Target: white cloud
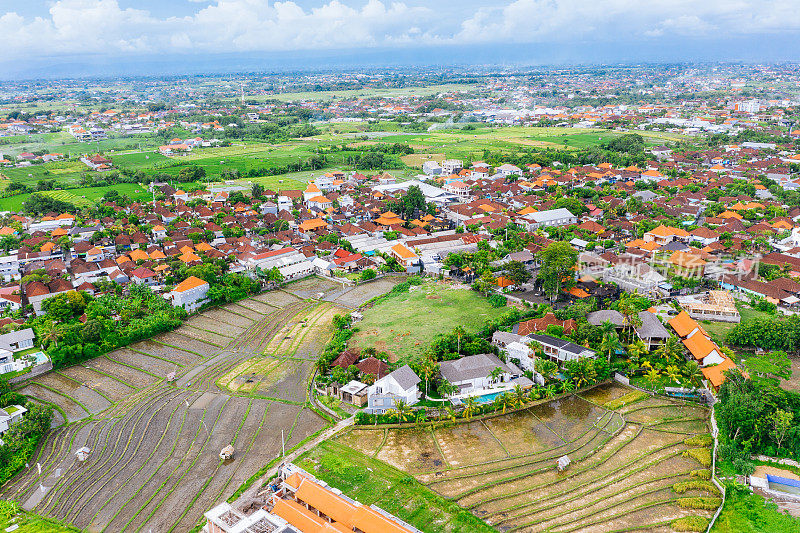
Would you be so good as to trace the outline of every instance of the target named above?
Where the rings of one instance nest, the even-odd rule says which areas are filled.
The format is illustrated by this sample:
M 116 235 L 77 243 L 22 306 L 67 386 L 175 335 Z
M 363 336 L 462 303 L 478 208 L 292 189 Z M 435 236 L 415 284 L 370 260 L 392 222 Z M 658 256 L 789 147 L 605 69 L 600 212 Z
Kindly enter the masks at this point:
M 607 41 L 622 40 L 670 35 L 718 38 L 745 34 L 770 33 L 800 30 L 800 17 L 798 13 L 798 0 L 656 0 L 515 0 L 502 8 L 480 10 L 463 22 L 461 30 L 455 37 L 459 42 L 490 41 L 505 39 L 516 42 L 565 41 L 576 39 L 591 41 L 603 40 Z
M 499 8 L 463 9 L 462 17 L 442 17 L 437 10 L 389 0 L 329 0 L 318 7 L 306 8 L 291 0 L 271 2 L 267 0 L 188 0 L 197 3 L 191 15 L 180 17 L 158 17 L 143 9 L 121 7 L 117 0 L 54 0 L 46 16 L 24 18 L 13 11 L 0 16 L 0 44 L 7 55 L 21 57 L 70 53 L 117 53 L 216 52 L 348 48 L 448 43 L 472 43 L 606 41 L 695 36 L 715 38 L 760 33 L 798 32 L 800 25 L 796 0 L 547 0 L 513 0 Z M 436 7 L 441 2 L 452 2 L 448 13 L 458 12 L 456 0 L 437 0 Z

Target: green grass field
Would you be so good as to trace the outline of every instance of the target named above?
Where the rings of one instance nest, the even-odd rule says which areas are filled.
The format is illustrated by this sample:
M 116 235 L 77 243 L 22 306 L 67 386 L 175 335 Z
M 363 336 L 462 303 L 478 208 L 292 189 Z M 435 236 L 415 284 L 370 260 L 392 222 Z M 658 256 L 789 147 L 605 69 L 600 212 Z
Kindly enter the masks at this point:
M 709 334 L 715 342 L 724 344 L 725 336 L 736 324 L 732 323 L 708 321 L 701 321 L 701 325 Z M 742 321 L 745 321 L 760 318 L 765 318 L 770 316 L 769 314 L 761 311 L 755 310 L 745 303 L 737 302 L 737 307 L 739 311 Z
M 391 295 L 364 311 L 364 319 L 356 325 L 359 330 L 353 338 L 353 344 L 361 348 L 374 347 L 379 351 L 385 351 L 396 360 L 407 362 L 420 356 L 438 333 L 450 333 L 458 324 L 468 330 L 478 328 L 487 319 L 497 318 L 506 312 L 507 308 L 492 308 L 484 297 L 469 289 L 453 289 L 452 283 L 427 280 L 422 286 L 412 287 L 411 292 Z
M 90 207 L 103 197 L 107 191 L 112 189 L 117 191 L 121 194 L 127 195 L 135 200 L 147 200 L 153 197 L 145 187 L 135 184 L 119 184 L 110 186 L 81 188 L 64 190 L 46 191 L 40 193 L 70 203 L 79 207 Z M 6 198 L 0 198 L 0 211 L 12 211 L 21 212 L 30 194 L 24 194 Z
M 800 533 L 800 520 L 779 512 L 775 504 L 768 502 L 761 496 L 747 492 L 740 492 L 729 489 L 723 509 L 713 527 L 710 533 Z
M 327 441 L 303 455 L 298 461 L 299 466 L 363 504 L 377 506 L 427 533 L 475 533 L 490 532 L 495 530 L 469 512 L 460 508 L 456 503 L 447 500 L 418 482 L 412 477 L 382 462 L 368 457 L 352 449 L 334 442 Z
M 420 87 L 394 88 L 370 88 L 350 90 L 327 91 L 290 92 L 259 96 L 246 96 L 246 99 L 260 101 L 274 100 L 287 101 L 309 100 L 322 101 L 336 99 L 407 96 L 427 96 L 441 93 L 454 92 L 467 92 L 473 89 L 476 85 L 468 84 L 443 84 Z
M 56 521 L 40 517 L 36 515 L 17 510 L 19 511 L 12 516 L 6 517 L 6 513 L 11 514 L 11 509 L 14 508 L 10 502 L 0 501 L 0 526 L 0 530 L 5 531 L 11 531 L 9 528 L 17 525 L 16 533 L 65 533 L 78 532 L 78 529 L 61 524 Z

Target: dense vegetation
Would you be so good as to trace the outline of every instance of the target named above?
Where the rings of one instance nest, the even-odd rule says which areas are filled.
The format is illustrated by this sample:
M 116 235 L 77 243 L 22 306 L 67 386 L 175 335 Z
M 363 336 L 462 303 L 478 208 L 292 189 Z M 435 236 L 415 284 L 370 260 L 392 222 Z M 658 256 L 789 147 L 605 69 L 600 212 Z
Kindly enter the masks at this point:
M 20 405 L 28 410 L 22 421 L 15 424 L 1 436 L 5 445 L 0 445 L 0 487 L 4 484 L 21 470 L 29 460 L 39 441 L 49 430 L 53 414 L 52 408 L 29 402 L 26 397 L 12 391 L 7 381 L 0 379 L 0 409 L 13 405 Z

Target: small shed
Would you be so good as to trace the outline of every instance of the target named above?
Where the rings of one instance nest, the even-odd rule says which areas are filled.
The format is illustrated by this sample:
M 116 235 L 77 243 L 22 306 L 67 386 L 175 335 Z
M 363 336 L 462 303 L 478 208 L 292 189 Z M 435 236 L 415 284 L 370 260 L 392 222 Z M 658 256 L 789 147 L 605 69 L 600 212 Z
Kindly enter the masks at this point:
M 87 460 L 90 454 L 91 450 L 91 449 L 85 446 L 83 447 L 82 447 L 76 451 L 76 456 L 79 462 L 83 462 Z
M 564 470 L 569 466 L 571 462 L 570 458 L 566 455 L 564 455 L 557 460 L 557 468 L 559 472 L 563 471 Z
M 229 445 L 224 448 L 221 451 L 219 455 L 221 460 L 228 460 L 233 458 L 235 453 L 235 448 L 231 445 Z
M 167 374 L 166 379 L 167 382 L 170 383 L 174 382 L 176 377 L 176 373 L 174 371 Z

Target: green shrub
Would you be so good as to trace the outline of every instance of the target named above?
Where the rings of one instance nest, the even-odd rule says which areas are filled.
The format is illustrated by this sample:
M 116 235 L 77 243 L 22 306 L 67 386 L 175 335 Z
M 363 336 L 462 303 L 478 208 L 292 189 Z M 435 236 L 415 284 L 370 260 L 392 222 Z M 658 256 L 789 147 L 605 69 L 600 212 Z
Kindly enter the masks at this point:
M 710 448 L 693 448 L 685 451 L 682 454 L 683 457 L 690 457 L 698 461 L 702 465 L 706 467 L 710 467 L 712 463 L 712 456 Z
M 674 531 L 681 532 L 705 532 L 708 527 L 709 519 L 699 516 L 688 516 L 673 520 L 671 526 Z
M 499 308 L 507 306 L 507 298 L 501 295 L 497 294 L 492 294 L 487 299 L 489 304 L 494 308 Z
M 696 435 L 688 438 L 683 441 L 685 445 L 694 446 L 711 446 L 713 443 L 713 437 L 709 434 L 702 435 Z
M 696 490 L 706 491 L 716 495 L 720 495 L 719 489 L 712 483 L 710 481 L 694 479 L 675 483 L 672 487 L 673 491 L 679 494 L 682 494 L 689 490 L 695 489 Z
M 621 397 L 606 403 L 603 407 L 610 410 L 615 410 L 627 405 L 637 402 L 649 397 L 650 395 L 643 391 L 635 390 Z
M 697 469 L 699 470 L 694 470 L 690 472 L 690 476 L 693 477 L 697 477 L 706 480 L 710 480 L 712 476 L 710 470 L 706 469 Z
M 0 520 L 8 521 L 18 514 L 20 511 L 19 505 L 15 501 L 0 500 Z
M 722 504 L 722 499 L 717 497 L 686 497 L 677 499 L 678 506 L 682 508 L 692 509 L 715 510 Z

